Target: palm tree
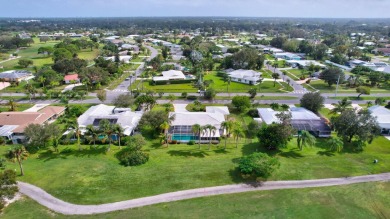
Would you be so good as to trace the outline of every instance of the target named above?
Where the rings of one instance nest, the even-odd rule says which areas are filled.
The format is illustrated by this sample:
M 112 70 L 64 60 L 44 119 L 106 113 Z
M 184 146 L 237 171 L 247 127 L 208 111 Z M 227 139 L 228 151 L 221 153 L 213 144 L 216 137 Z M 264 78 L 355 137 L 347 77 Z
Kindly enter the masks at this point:
M 15 100 L 14 99 L 10 99 L 7 104 L 10 108 L 10 111 L 16 111 L 17 109 L 17 104 Z
M 331 137 L 327 142 L 328 145 L 330 150 L 340 152 L 342 150 L 343 146 L 343 141 L 339 138 L 335 137 Z
M 232 133 L 234 137 L 236 144 L 236 148 L 238 148 L 238 142 L 239 138 L 244 136 L 244 133 L 242 128 L 238 126 L 236 126 L 232 131 Z
M 81 146 L 80 141 L 81 131 L 79 127 L 79 125 L 76 119 L 70 119 L 72 120 L 68 121 L 69 124 L 68 125 L 74 134 L 77 138 L 77 142 L 80 152 L 81 150 Z
M 90 137 L 93 142 L 94 146 L 95 148 L 96 146 L 96 140 L 100 139 L 99 138 L 100 131 L 97 127 L 96 129 L 93 125 L 87 125 L 86 130 L 86 131 L 85 135 Z
M 101 132 L 105 134 L 108 138 L 109 142 L 109 146 L 107 150 L 108 151 L 110 151 L 111 143 L 112 137 L 111 139 L 113 132 L 114 132 L 113 127 L 109 120 L 105 119 L 104 119 L 99 122 L 99 128 Z
M 46 80 L 46 78 L 42 76 L 41 75 L 38 79 L 38 80 L 42 85 L 43 88 L 45 88 L 45 84 L 44 83 Z
M 291 82 L 289 78 L 287 78 L 286 82 L 287 82 L 290 87 L 290 82 Z
M 211 148 L 211 144 L 212 136 L 214 136 L 217 130 L 215 126 L 210 125 L 208 129 L 209 131 L 209 146 L 208 150 L 212 149 Z
M 276 81 L 279 77 L 279 74 L 277 73 L 273 73 L 272 76 L 273 79 L 274 77 L 274 88 L 276 85 Z
M 316 138 L 307 131 L 303 130 L 298 136 L 297 143 L 298 143 L 298 147 L 302 152 L 303 146 L 307 146 L 307 145 L 311 146 L 315 144 L 316 142 Z
M 225 144 L 224 149 L 226 149 L 227 145 L 228 132 L 229 128 L 229 121 L 225 121 L 221 123 L 221 129 L 223 130 L 223 134 L 225 138 Z
M 17 146 L 13 146 L 8 152 L 6 155 L 7 158 L 12 162 L 18 162 L 20 168 L 21 174 L 21 176 L 24 176 L 24 172 L 22 164 L 23 159 L 24 160 L 26 160 L 29 155 L 29 154 L 25 148 L 24 146 L 18 145 Z
M 168 147 L 169 146 L 168 143 L 168 137 L 167 139 L 168 130 L 170 126 L 169 122 L 168 121 L 164 121 L 160 126 L 160 129 L 162 129 L 164 133 L 166 146 Z
M 278 66 L 278 63 L 276 62 L 275 61 L 272 65 L 272 66 L 274 69 L 274 74 Z
M 199 150 L 200 148 L 200 141 L 202 129 L 201 125 L 197 124 L 193 124 L 191 129 L 195 136 L 196 135 L 198 136 L 198 140 Z
M 112 128 L 113 128 L 113 132 L 115 133 L 118 138 L 118 144 L 121 149 L 121 138 L 124 134 L 124 130 L 121 125 L 117 124 L 114 124 Z
M 347 98 L 343 98 L 343 99 L 336 104 L 335 103 L 335 108 L 333 108 L 330 112 L 331 114 L 335 114 L 344 112 L 347 108 L 351 107 L 352 103 L 350 100 L 349 102 Z

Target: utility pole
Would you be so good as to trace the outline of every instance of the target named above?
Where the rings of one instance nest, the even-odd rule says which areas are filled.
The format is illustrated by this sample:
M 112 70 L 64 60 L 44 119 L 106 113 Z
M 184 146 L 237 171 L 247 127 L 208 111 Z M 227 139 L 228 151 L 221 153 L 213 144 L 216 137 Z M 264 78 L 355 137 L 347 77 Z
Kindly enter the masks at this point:
M 337 96 L 338 88 L 341 74 L 340 76 L 339 74 L 336 87 L 335 96 L 336 97 Z

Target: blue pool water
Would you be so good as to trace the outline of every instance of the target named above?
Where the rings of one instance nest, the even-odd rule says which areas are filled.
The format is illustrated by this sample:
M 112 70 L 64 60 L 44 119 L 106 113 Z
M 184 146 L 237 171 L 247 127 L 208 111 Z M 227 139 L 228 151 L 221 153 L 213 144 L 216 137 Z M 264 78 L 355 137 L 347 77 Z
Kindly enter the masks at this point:
M 198 138 L 197 136 L 185 134 L 173 134 L 171 139 L 174 140 L 180 141 L 184 141 L 197 140 Z

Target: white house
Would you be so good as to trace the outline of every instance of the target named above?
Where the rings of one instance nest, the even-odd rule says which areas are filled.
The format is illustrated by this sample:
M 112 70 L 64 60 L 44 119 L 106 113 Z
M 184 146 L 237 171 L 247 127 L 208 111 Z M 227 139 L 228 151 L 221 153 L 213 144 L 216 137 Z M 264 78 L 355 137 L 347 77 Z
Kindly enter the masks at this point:
M 186 78 L 182 71 L 176 70 L 171 70 L 167 71 L 163 71 L 162 73 L 162 76 L 159 76 L 153 77 L 153 81 L 160 81 L 177 80 L 182 80 L 186 79 Z
M 318 66 L 325 69 L 326 65 L 322 64 L 317 61 L 313 60 L 287 60 L 286 63 L 291 66 L 293 67 L 297 67 L 300 66 L 304 68 L 305 68 L 313 64 L 313 65 Z
M 119 60 L 120 62 L 129 63 L 132 58 L 132 56 L 126 55 L 122 55 L 124 56 L 119 56 Z M 115 61 L 115 56 L 110 56 L 112 57 L 106 57 L 103 59 L 108 60 L 109 60 L 113 62 Z
M 225 116 L 229 115 L 230 113 L 230 112 L 227 106 L 206 106 L 206 112 L 209 113 L 220 113 L 224 115 Z
M 331 133 L 330 127 L 326 124 L 324 120 L 312 112 L 304 108 L 300 107 L 292 107 L 289 111 L 292 116 L 291 121 L 291 125 L 298 131 L 306 130 L 310 132 L 314 135 L 320 137 L 329 137 Z M 280 123 L 280 121 L 276 114 L 281 113 L 270 108 L 258 108 L 258 113 L 262 121 L 268 125 L 274 123 Z
M 228 47 L 218 44 L 219 45 L 215 45 L 220 48 L 222 53 L 227 53 Z
M 382 106 L 377 105 L 369 108 L 368 109 L 371 113 L 371 115 L 375 116 L 378 123 L 381 128 L 382 135 L 383 134 L 390 134 L 390 110 Z
M 287 52 L 285 53 L 276 53 L 275 52 L 274 57 L 277 58 L 288 60 L 301 60 L 302 58 L 301 56 L 291 53 Z
M 261 73 L 252 70 L 248 70 L 238 69 L 240 70 L 235 70 L 228 73 L 227 73 L 231 79 L 231 81 L 253 85 L 254 85 L 259 83 L 261 79 Z
M 112 124 L 119 124 L 124 130 L 124 135 L 128 136 L 132 134 L 136 128 L 144 112 L 138 111 L 133 113 L 130 108 L 117 108 L 114 106 L 109 106 L 101 104 L 91 107 L 77 119 L 81 132 L 84 133 L 88 125 L 92 125 L 98 128 L 100 120 L 106 119 Z
M 221 123 L 225 121 L 225 115 L 219 112 L 171 112 L 168 117 L 174 117 L 174 121 L 172 121 L 171 126 L 168 132 L 170 136 L 171 140 L 176 140 L 182 142 L 195 141 L 208 142 L 211 137 L 212 142 L 218 142 L 221 135 L 225 132 L 221 127 Z M 192 131 L 192 125 L 198 124 L 201 126 L 210 125 L 216 128 L 216 130 L 211 132 L 208 130 L 201 131 L 200 136 L 200 140 L 197 134 Z

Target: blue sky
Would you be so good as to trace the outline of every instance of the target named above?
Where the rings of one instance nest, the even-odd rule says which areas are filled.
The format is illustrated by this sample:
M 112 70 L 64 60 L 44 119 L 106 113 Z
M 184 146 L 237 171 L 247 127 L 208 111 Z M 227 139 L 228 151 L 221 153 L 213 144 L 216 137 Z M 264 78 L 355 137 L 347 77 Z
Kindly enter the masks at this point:
M 143 16 L 147 17 L 152 16 L 237 16 L 260 17 L 329 17 L 333 18 L 337 17 L 346 18 L 390 18 L 390 0 L 19 0 L 15 1 L 7 0 L 0 0 L 0 17 L 124 17 Z

